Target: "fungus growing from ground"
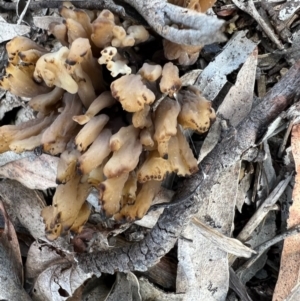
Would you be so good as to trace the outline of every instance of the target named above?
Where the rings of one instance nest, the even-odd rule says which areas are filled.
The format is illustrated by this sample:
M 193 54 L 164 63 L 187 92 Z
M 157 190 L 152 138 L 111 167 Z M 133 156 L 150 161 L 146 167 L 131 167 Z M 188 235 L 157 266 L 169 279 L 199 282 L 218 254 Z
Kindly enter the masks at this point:
M 116 80 L 111 84 L 111 88 L 112 96 L 118 100 L 122 104 L 123 109 L 129 112 L 136 112 L 142 110 L 146 104 L 152 104 L 155 99 L 155 94 L 150 90 L 147 87 L 143 82 L 140 75 L 129 74 L 131 75 L 126 75 Z
M 78 162 L 78 170 L 79 170 L 81 174 L 86 174 L 90 173 L 93 169 L 98 167 L 103 161 L 111 152 L 111 150 L 109 145 L 110 139 L 112 135 L 110 130 L 108 129 L 104 129 L 98 136 L 94 141 L 87 151 L 81 156 L 79 157 Z
M 162 70 L 162 77 L 159 85 L 162 93 L 167 94 L 170 96 L 168 97 L 173 97 L 174 93 L 178 92 L 178 91 L 181 87 L 182 83 L 179 77 L 179 72 L 178 68 L 172 63 L 170 62 L 166 64 L 165 64 Z
M 101 65 L 105 64 L 108 70 L 111 71 L 111 77 L 115 77 L 120 74 L 130 74 L 131 72 L 131 68 L 127 66 L 128 62 L 128 61 L 122 58 L 118 53 L 116 48 L 111 46 L 104 48 L 101 52 L 101 56 L 98 61 Z
M 75 143 L 78 150 L 82 152 L 86 150 L 89 145 L 93 143 L 93 141 L 97 138 L 109 119 L 108 115 L 102 114 L 92 118 L 91 120 L 84 125 L 84 127 L 80 130 L 75 139 Z
M 137 219 L 141 219 L 147 212 L 149 209 L 154 198 L 159 191 L 161 184 L 161 182 L 157 181 L 149 181 L 143 185 L 141 189 L 137 195 L 134 203 L 132 204 L 127 204 L 121 209 L 119 213 L 114 216 L 116 220 L 124 220 L 124 219 L 129 222 L 131 222 Z
M 49 33 L 53 34 L 58 41 L 63 45 L 61 46 L 68 46 L 68 37 L 67 32 L 68 30 L 66 25 L 64 21 L 64 23 L 52 22 L 49 26 Z
M 45 93 L 49 92 L 51 89 L 43 84 L 42 81 L 40 84 L 34 81 L 33 77 L 34 69 L 34 65 L 14 65 L 9 63 L 5 70 L 5 74 L 0 80 L 0 88 L 9 91 L 13 94 L 17 96 L 24 97 L 33 97 Z
M 65 91 L 61 88 L 56 86 L 53 90 L 48 93 L 44 94 L 40 94 L 34 97 L 30 100 L 28 104 L 32 109 L 45 115 L 47 115 L 54 111 L 58 105 L 58 104 L 62 98 Z
M 71 138 L 75 136 L 77 132 L 77 123 L 72 120 L 72 116 L 77 115 L 82 111 L 82 105 L 77 94 L 71 95 L 73 94 L 65 93 L 63 98 L 63 102 L 64 106 L 63 110 L 57 117 L 53 122 L 45 131 L 42 136 L 41 142 L 44 151 L 53 155 L 56 155 L 61 153 L 65 150 L 67 145 Z
M 84 115 L 73 116 L 73 120 L 82 125 L 86 123 L 92 118 L 100 112 L 104 108 L 112 106 L 116 101 L 112 96 L 110 92 L 106 91 L 102 93 L 93 101 Z
M 0 80 L 0 88 L 7 90 L 14 94 L 18 96 L 25 97 L 33 97 L 45 93 L 49 92 L 51 89 L 42 83 L 40 84 L 35 81 L 34 80 L 33 76 L 35 68 L 35 65 L 40 56 L 48 52 L 45 49 L 29 39 L 24 37 L 14 37 L 6 46 L 9 62 L 5 70 L 5 74 Z M 22 59 L 26 61 L 24 63 Z
M 206 100 L 201 94 L 201 93 L 197 88 L 193 86 L 189 86 L 186 91 L 182 91 L 182 101 L 181 99 L 182 108 L 178 116 L 178 123 L 185 129 L 192 129 L 196 131 L 200 134 L 207 132 L 210 127 L 212 123 L 216 118 L 215 112 L 210 101 Z
M 28 121 L 19 125 L 7 125 L 0 127 L 0 153 L 10 150 L 10 145 L 14 143 L 18 142 L 19 146 L 17 148 L 12 146 L 11 147 L 17 149 L 22 146 L 23 142 L 26 143 L 25 140 L 40 134 L 44 130 L 54 121 L 53 115 L 45 118 L 39 118 Z
M 164 50 L 164 54 L 166 58 L 173 61 L 177 60 L 178 64 L 185 66 L 188 65 L 193 65 L 197 60 L 199 56 L 199 54 L 203 46 L 194 46 L 178 44 L 175 43 L 167 40 L 163 41 Z
M 0 80 L 0 87 L 20 96 L 32 97 L 28 104 L 37 112 L 37 119 L 18 125 L 7 125 L 0 128 L 0 152 L 11 150 L 19 152 L 41 146 L 44 152 L 60 157 L 56 179 L 58 186 L 53 199 L 53 205 L 44 209 L 42 214 L 45 220 L 47 237 L 52 240 L 71 230 L 79 233 L 89 216 L 91 208 L 85 201 L 92 187 L 98 190 L 100 206 L 107 217 L 119 222 L 130 221 L 141 218 L 146 214 L 166 175 L 172 173 L 182 176 L 191 175 L 198 170 L 197 162 L 182 129 L 190 129 L 200 133 L 206 132 L 216 117 L 209 101 L 205 100 L 196 88 L 191 86 L 182 91 L 178 67 L 169 62 L 162 66 L 149 55 L 145 64 L 138 45 L 149 39 L 149 33 L 144 26 L 132 25 L 131 21 L 123 21 L 107 10 L 101 11 L 97 18 L 94 13 L 75 9 L 72 4 L 64 3 L 60 11 L 64 21 L 50 25 L 50 31 L 64 45 L 57 51 L 48 53 L 45 49 L 26 38 L 15 38 L 7 46 L 9 61 L 5 76 Z M 163 40 L 166 58 L 179 60 L 179 63 L 191 63 L 197 56 L 201 46 L 182 46 L 173 48 L 174 44 Z M 106 72 L 104 64 L 113 76 L 120 76 L 114 81 Z M 196 0 L 190 2 L 196 10 L 200 4 Z
M 78 216 L 80 219 L 80 213 L 81 209 L 85 202 L 90 190 L 90 185 L 86 182 L 82 183 L 80 175 L 76 175 L 64 184 L 58 185 L 55 193 L 53 199 L 53 203 L 52 207 L 47 207 L 43 209 L 42 213 L 46 226 L 46 235 L 49 240 L 55 239 L 59 236 L 68 232 L 72 227 Z M 75 226 L 78 227 L 78 224 Z
M 80 156 L 80 152 L 78 150 L 70 149 L 66 149 L 60 156 L 60 158 L 58 163 L 56 180 L 57 184 L 64 184 L 72 179 L 76 174 L 76 169 L 77 161 Z
M 172 171 L 176 172 L 179 176 L 187 176 L 192 174 L 198 171 L 197 161 L 193 154 L 192 150 L 190 149 L 189 145 L 180 128 L 178 127 L 176 136 L 171 137 L 169 142 L 168 149 L 168 161 L 170 164 Z
M 48 52 L 47 50 L 36 43 L 30 39 L 22 36 L 18 36 L 14 38 L 11 41 L 6 44 L 6 48 L 8 56 L 8 59 L 11 64 L 16 65 L 19 63 L 20 59 L 22 60 L 22 52 L 24 57 L 24 54 L 29 53 L 26 51 L 34 51 L 32 52 L 35 53 L 34 59 L 32 56 L 33 61 L 29 60 L 26 61 L 26 63 L 35 63 L 36 61 L 36 55 L 40 56 Z
M 143 42 L 147 41 L 150 35 L 149 34 L 145 27 L 141 25 L 132 25 L 127 28 L 127 30 L 121 26 L 115 26 L 113 29 L 113 33 L 114 37 L 111 42 L 111 45 L 115 47 L 124 47 L 133 46 Z
M 118 177 L 124 173 L 128 173 L 136 168 L 137 164 L 138 164 L 140 155 L 142 151 L 142 146 L 138 138 L 140 131 L 132 126 L 123 127 L 115 134 L 110 138 L 110 148 L 113 153 L 112 157 L 109 159 L 104 168 L 104 172 L 105 176 L 109 178 Z
M 146 80 L 150 82 L 154 82 L 160 78 L 162 74 L 162 67 L 159 65 L 151 65 L 147 63 L 144 63 L 142 67 L 142 68 L 139 69 L 138 73 Z
M 157 151 L 151 151 L 146 160 L 138 171 L 138 175 L 137 175 L 139 183 L 144 183 L 150 180 L 155 180 L 159 181 L 163 180 L 166 174 L 172 171 L 171 166 L 168 160 L 161 157 Z
M 110 46 L 111 41 L 113 38 L 113 29 L 115 25 L 114 16 L 109 10 L 103 10 L 99 15 L 97 19 L 93 21 L 92 26 L 93 32 L 91 35 L 91 39 L 96 46 L 101 49 L 105 48 L 106 46 Z
M 175 100 L 169 99 L 171 98 L 166 97 L 160 104 L 155 112 L 154 125 L 155 129 L 154 138 L 158 144 L 158 151 L 162 157 L 168 154 L 168 143 L 171 137 L 176 135 L 177 131 L 177 117 L 180 112 L 181 107 L 179 103 Z
M 111 216 L 118 212 L 119 212 L 122 195 L 122 192 L 126 181 L 127 181 L 129 174 L 127 173 L 123 173 L 116 177 L 109 178 L 100 184 L 99 189 L 99 198 L 101 203 L 103 207 L 103 209 L 107 216 Z
M 70 50 L 66 47 L 61 47 L 57 52 L 53 53 L 49 53 L 44 55 L 37 61 L 36 66 L 34 72 L 34 79 L 40 83 L 45 82 L 47 86 L 52 87 L 56 86 L 61 88 L 67 91 L 72 94 L 77 93 L 78 89 L 78 86 L 76 82 L 71 76 L 68 72 L 65 66 L 65 62 L 67 58 Z
M 135 128 L 141 128 L 141 129 L 150 127 L 152 125 L 151 112 L 151 108 L 149 105 L 145 105 L 143 109 L 134 113 L 132 116 L 132 123 Z

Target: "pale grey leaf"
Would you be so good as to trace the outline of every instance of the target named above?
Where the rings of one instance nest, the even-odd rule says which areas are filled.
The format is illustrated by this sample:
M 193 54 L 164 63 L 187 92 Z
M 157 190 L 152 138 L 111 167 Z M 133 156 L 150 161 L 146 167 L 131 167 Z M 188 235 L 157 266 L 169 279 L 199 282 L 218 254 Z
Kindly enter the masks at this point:
M 13 215 L 17 217 L 20 222 L 29 232 L 32 236 L 36 239 L 43 237 L 45 232 L 44 230 L 45 228 L 41 214 L 41 210 L 47 205 L 41 193 L 27 188 L 18 182 L 8 179 L 0 182 L 0 194 L 2 198 L 4 203 L 13 211 Z
M 4 91 L 0 90 L 0 92 L 3 92 L 7 94 L 5 96 L 2 100 L 1 98 L 0 109 L 0 119 L 2 119 L 3 118 L 5 113 L 10 111 L 14 108 L 24 105 L 24 102 L 18 97 L 12 94 L 8 91 Z M 1 22 L 0 24 L 1 26 Z
M 178 267 L 176 287 L 178 293 L 185 293 L 184 300 L 196 300 L 199 295 L 203 296 L 203 300 L 212 301 L 218 301 L 225 300 L 228 291 L 229 283 L 228 257 L 227 252 L 222 250 L 199 233 L 196 228 L 189 225 L 183 235 L 193 241 L 191 242 L 179 238 L 178 245 Z M 240 168 L 240 162 L 238 162 L 230 168 L 224 171 L 218 180 L 211 190 L 209 197 L 201 201 L 203 204 L 199 211 L 195 216 L 200 220 L 219 231 L 225 235 L 230 236 L 231 234 L 234 216 L 234 212 L 238 183 Z
M 230 124 L 234 126 L 238 125 L 249 113 L 252 107 L 253 97 L 253 93 L 255 81 L 257 61 L 257 57 L 258 51 L 256 47 L 249 56 L 239 72 L 234 86 L 232 86 L 225 98 L 218 109 L 217 114 L 222 117 L 229 120 Z
M 246 60 L 256 47 L 256 44 L 250 40 L 246 36 L 246 31 L 240 31 L 233 36 L 231 40 L 227 43 L 223 51 L 217 56 L 215 60 L 210 63 L 201 74 L 198 78 L 195 85 L 200 89 L 205 97 L 210 100 L 214 100 L 223 87 L 227 81 L 226 76 L 232 72 L 240 67 Z
M 64 20 L 62 17 L 50 16 L 44 16 L 38 17 L 40 16 L 36 16 L 32 18 L 35 26 L 42 29 L 46 30 L 50 29 L 49 28 L 50 23 L 55 22 L 62 23 L 63 19 Z
M 285 21 L 291 18 L 296 12 L 300 7 L 300 2 L 297 0 L 287 0 L 281 7 L 281 8 L 278 15 L 278 19 L 282 21 Z
M 195 217 L 190 220 L 197 226 L 197 230 L 205 237 L 212 242 L 221 249 L 227 252 L 228 253 L 233 254 L 239 257 L 243 257 L 248 258 L 257 252 L 249 248 L 236 239 L 228 237 L 222 234 L 216 230 L 211 227 L 210 227 L 203 223 Z
M 10 40 L 15 37 L 17 36 L 24 35 L 30 32 L 30 27 L 25 25 L 20 25 L 7 23 L 0 20 L 1 31 L 0 32 L 0 43 Z
M 123 301 L 142 301 L 139 291 L 139 284 L 138 280 L 134 274 L 130 272 L 126 274 L 124 273 L 117 273 L 117 276 L 116 281 L 109 295 L 106 299 L 105 301 L 116 301 L 114 300 Z
M 66 262 L 66 258 L 62 255 L 63 253 L 51 246 L 46 244 L 41 244 L 36 241 L 35 240 L 30 247 L 27 258 L 26 263 L 26 276 L 29 280 L 37 278 L 39 274 L 40 274 L 45 270 L 52 265 L 56 265 L 57 264 Z
M 57 186 L 56 181 L 56 176 L 57 166 L 59 158 L 45 154 L 39 156 L 32 152 L 26 152 L 20 155 L 15 155 L 10 152 L 6 152 L 0 156 L 0 162 L 10 162 L 0 167 L 0 177 L 7 178 L 19 181 L 21 183 L 25 186 L 31 189 L 38 189 L 42 190 Z M 24 157 L 18 160 L 11 161 L 11 159 L 17 157 Z M 5 156 L 6 153 L 8 157 Z
M 14 228 L 11 222 L 2 202 L 0 200 L 0 214 L 4 215 L 5 224 L 5 228 L 0 237 L 0 300 L 16 300 L 31 301 L 28 295 L 22 287 L 23 283 L 23 269 L 21 255 L 17 236 Z
M 33 293 L 32 297 L 33 301 L 62 301 L 67 300 L 71 296 L 72 296 L 76 289 L 80 287 L 85 281 L 91 277 L 91 275 L 85 273 L 77 266 L 67 261 L 63 263 L 52 265 L 42 272 L 37 278 L 34 284 Z

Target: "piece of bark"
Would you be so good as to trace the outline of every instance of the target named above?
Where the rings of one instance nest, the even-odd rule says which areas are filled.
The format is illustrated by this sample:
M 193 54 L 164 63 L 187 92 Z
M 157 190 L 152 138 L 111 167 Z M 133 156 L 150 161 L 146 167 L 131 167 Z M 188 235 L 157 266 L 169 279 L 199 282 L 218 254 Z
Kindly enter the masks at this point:
M 163 37 L 175 43 L 187 45 L 207 45 L 212 43 L 225 41 L 226 39 L 222 32 L 222 27 L 224 22 L 214 17 L 205 15 L 189 9 L 173 5 L 164 0 L 123 0 L 135 8 L 145 19 L 154 30 Z M 177 28 L 170 25 L 175 24 L 180 26 L 184 25 L 184 28 Z
M 202 199 L 207 196 L 212 186 L 217 182 L 221 171 L 235 164 L 241 157 L 244 152 L 253 146 L 262 135 L 267 128 L 268 124 L 274 120 L 281 112 L 299 96 L 300 92 L 300 62 L 298 62 L 287 73 L 266 95 L 261 103 L 254 108 L 252 110 L 248 117 L 235 129 L 230 130 L 227 134 L 217 145 L 210 154 L 205 157 L 201 164 L 201 168 L 199 172 L 182 182 L 172 204 L 164 210 L 156 225 L 146 237 L 142 241 L 127 247 L 112 249 L 108 251 L 85 254 L 80 254 L 77 256 L 78 264 L 84 271 L 100 276 L 102 272 L 113 273 L 117 270 L 125 272 L 132 270 L 145 271 L 149 267 L 157 263 L 174 245 L 191 215 L 197 212 L 202 203 Z

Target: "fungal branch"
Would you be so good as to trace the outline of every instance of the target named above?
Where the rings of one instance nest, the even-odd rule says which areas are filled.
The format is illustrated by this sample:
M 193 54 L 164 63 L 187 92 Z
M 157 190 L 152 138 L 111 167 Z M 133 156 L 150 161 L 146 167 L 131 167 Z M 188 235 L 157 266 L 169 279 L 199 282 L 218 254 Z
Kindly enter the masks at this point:
M 151 54 L 148 58 L 138 50 L 150 40 L 150 32 L 142 25 L 137 25 L 116 15 L 105 8 L 99 14 L 76 8 L 69 2 L 64 2 L 58 10 L 64 21 L 50 23 L 49 32 L 62 44 L 58 50 L 51 52 L 25 37 L 16 37 L 6 45 L 9 61 L 5 74 L 0 80 L 0 88 L 8 90 L 18 96 L 31 98 L 28 104 L 36 112 L 37 118 L 19 125 L 7 125 L 0 127 L 0 152 L 11 150 L 21 152 L 39 147 L 46 153 L 60 157 L 58 167 L 56 180 L 58 185 L 51 206 L 45 208 L 42 213 L 45 222 L 47 238 L 52 240 L 71 231 L 77 233 L 81 231 L 91 212 L 91 207 L 86 203 L 86 199 L 92 188 L 97 189 L 101 207 L 107 218 L 112 218 L 116 223 L 131 222 L 141 218 L 147 213 L 167 174 L 174 173 L 181 177 L 190 176 L 198 171 L 197 161 L 183 132 L 186 129 L 202 134 L 208 131 L 210 126 L 215 119 L 215 114 L 210 102 L 203 97 L 198 89 L 190 86 L 183 88 L 177 65 L 180 59 L 185 65 L 190 65 L 198 54 L 202 46 L 197 46 L 192 54 L 185 48 L 177 48 L 178 57 L 171 62 L 166 62 L 169 51 L 167 46 L 164 50 L 166 59 L 162 63 Z M 133 61 L 126 55 L 126 51 L 142 58 L 139 62 Z M 22 88 L 25 81 L 26 89 Z

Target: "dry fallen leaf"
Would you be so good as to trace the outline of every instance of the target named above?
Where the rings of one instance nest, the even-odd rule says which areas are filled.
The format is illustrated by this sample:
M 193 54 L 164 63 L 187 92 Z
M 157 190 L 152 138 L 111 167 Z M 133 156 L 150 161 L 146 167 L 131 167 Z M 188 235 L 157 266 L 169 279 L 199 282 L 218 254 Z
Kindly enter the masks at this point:
M 126 274 L 122 273 L 117 273 L 116 281 L 112 289 L 112 290 L 106 300 L 109 301 L 113 301 L 118 300 L 123 301 L 142 301 L 139 291 L 139 283 L 137 277 L 132 273 L 130 272 Z
M 45 30 L 47 30 L 49 29 L 49 25 L 53 22 L 62 23 L 64 19 L 62 17 L 50 16 L 44 16 L 38 17 L 40 16 L 36 16 L 32 18 L 35 26 Z
M 231 125 L 235 126 L 248 115 L 252 107 L 253 97 L 253 93 L 255 81 L 258 49 L 257 46 L 249 56 L 237 75 L 237 79 L 235 85 L 231 87 L 225 98 L 222 103 L 218 109 L 217 114 L 222 117 L 229 120 Z
M 27 280 L 31 281 L 36 278 L 45 270 L 52 265 L 54 265 L 66 262 L 66 258 L 63 252 L 60 252 L 60 250 L 55 248 L 52 246 L 45 244 L 41 244 L 36 241 L 32 243 L 28 252 L 26 263 L 26 276 Z
M 0 119 L 2 119 L 4 117 L 5 113 L 10 111 L 14 108 L 24 105 L 20 98 L 12 94 L 8 91 L 1 91 L 3 94 L 3 92 L 5 93 L 5 97 L 1 99 L 0 108 Z
M 0 19 L 0 24 L 1 28 L 0 35 L 0 43 L 10 40 L 15 37 L 17 36 L 24 35 L 30 32 L 30 27 L 25 25 L 20 25 L 7 23 L 1 16 Z
M 284 245 L 282 253 L 280 269 L 279 275 L 274 294 L 273 301 L 278 301 L 285 300 L 299 280 L 300 264 L 300 234 L 288 238 L 284 240 Z M 289 210 L 288 229 L 300 224 L 300 185 L 299 187 L 300 179 L 300 124 L 298 124 L 293 127 L 292 134 L 292 138 L 291 142 L 293 155 L 295 162 L 296 172 L 297 172 L 293 194 L 293 203 Z
M 33 288 L 33 292 L 32 301 L 62 301 L 66 300 L 73 295 L 77 288 L 79 288 L 85 281 L 91 277 L 91 275 L 85 273 L 77 267 L 66 261 L 67 262 L 52 265 L 42 272 L 37 278 Z
M 58 186 L 56 185 L 56 176 L 57 166 L 59 158 L 45 154 L 39 156 L 32 152 L 27 152 L 26 157 L 19 160 L 12 161 L 0 167 L 0 177 L 6 178 L 19 181 L 25 186 L 31 189 L 38 189 L 42 190 Z M 5 161 L 4 157 L 5 153 L 0 157 Z M 9 154 L 12 152 L 8 152 Z
M 278 19 L 282 21 L 286 21 L 292 17 L 299 9 L 300 6 L 299 1 L 295 0 L 287 0 L 280 8 L 279 14 L 278 15 Z
M 246 37 L 246 31 L 241 31 L 236 34 L 233 37 L 227 44 L 221 54 L 218 55 L 215 60 L 210 63 L 204 70 L 200 75 L 196 82 L 196 86 L 202 91 L 204 97 L 210 100 L 214 100 L 227 81 L 226 75 L 239 68 L 245 61 L 255 48 L 257 45 Z
M 0 182 L 0 195 L 2 198 L 9 213 L 11 212 L 29 232 L 35 239 L 38 239 L 44 237 L 45 231 L 45 226 L 42 219 L 41 215 L 41 211 L 46 205 L 45 201 L 42 194 L 35 190 L 32 190 L 24 186 L 16 181 L 7 179 Z
M 34 282 L 32 300 L 51 301 L 58 301 L 67 300 L 68 297 L 72 296 L 77 289 L 88 279 L 92 276 L 82 272 L 74 262 L 72 254 L 67 254 L 52 246 L 44 244 L 39 244 L 38 242 L 34 242 L 31 246 L 27 256 L 26 269 L 27 280 L 29 283 Z
M 0 300 L 17 300 L 30 301 L 31 299 L 22 287 L 23 283 L 23 268 L 20 250 L 19 247 L 19 243 L 13 226 L 9 219 L 9 218 L 1 200 L 0 202 L 0 209 L 1 213 L 4 217 L 5 221 L 5 228 L 3 232 L 0 232 Z

